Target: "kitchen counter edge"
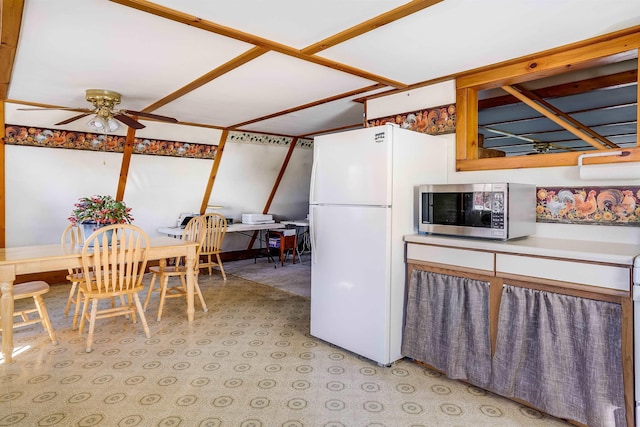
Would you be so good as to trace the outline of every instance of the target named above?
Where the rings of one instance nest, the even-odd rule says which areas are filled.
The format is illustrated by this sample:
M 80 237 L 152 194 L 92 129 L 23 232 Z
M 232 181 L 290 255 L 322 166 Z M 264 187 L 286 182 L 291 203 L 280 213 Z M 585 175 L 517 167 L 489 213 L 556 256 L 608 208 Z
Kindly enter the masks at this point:
M 595 241 L 562 239 L 533 236 L 505 241 L 435 235 L 418 233 L 404 236 L 404 241 L 408 243 L 428 244 L 455 248 L 479 250 L 514 254 L 539 256 L 624 265 L 633 266 L 636 257 L 640 254 L 640 245 Z

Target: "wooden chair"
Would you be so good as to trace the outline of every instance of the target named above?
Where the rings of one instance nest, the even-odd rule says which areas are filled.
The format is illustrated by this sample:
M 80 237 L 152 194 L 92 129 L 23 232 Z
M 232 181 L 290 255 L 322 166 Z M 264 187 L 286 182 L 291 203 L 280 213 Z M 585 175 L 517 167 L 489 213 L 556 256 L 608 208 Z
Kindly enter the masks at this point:
M 148 269 L 153 274 L 145 301 L 144 306 L 145 312 L 152 294 L 155 290 L 160 292 L 160 299 L 157 317 L 157 321 L 161 320 L 164 303 L 166 298 L 186 297 L 187 293 L 186 282 L 186 277 L 187 271 L 186 266 L 180 265 L 180 259 L 176 258 L 174 266 L 153 266 Z M 207 307 L 201 292 L 197 279 L 199 272 L 199 267 L 198 265 L 200 252 L 205 235 L 205 221 L 200 217 L 194 217 L 189 222 L 183 231 L 182 238 L 184 240 L 198 243 L 199 245 L 196 251 L 195 282 L 195 291 L 197 294 L 204 312 L 208 311 Z M 180 277 L 181 285 L 168 287 L 169 277 Z M 158 287 L 155 287 L 156 278 L 158 281 Z
M 49 292 L 50 287 L 45 281 L 32 281 L 19 284 L 13 285 L 13 297 L 14 301 L 33 297 L 35 308 L 15 309 L 13 315 L 15 317 L 20 316 L 21 320 L 14 323 L 14 329 L 17 328 L 37 323 L 41 323 L 43 327 L 48 333 L 53 345 L 58 345 L 55 333 L 48 314 L 42 295 Z M 28 314 L 38 313 L 39 318 L 30 318 Z
M 77 284 L 84 280 L 81 267 L 76 268 L 68 268 L 68 272 L 66 279 L 72 284 L 64 311 L 64 316 L 67 317 L 72 303 L 78 305 Z M 82 229 L 76 225 L 69 224 L 62 233 L 61 244 L 70 248 L 83 244 L 84 240 Z M 72 329 L 75 330 L 77 325 L 78 315 L 74 316 Z
M 206 235 L 202 245 L 200 255 L 207 260 L 199 263 L 199 268 L 208 268 L 210 276 L 212 273 L 212 267 L 216 266 L 219 268 L 224 280 L 226 280 L 226 275 L 220 258 L 221 248 L 226 232 L 227 227 L 226 218 L 222 215 L 215 213 L 209 213 L 201 216 L 206 225 Z M 215 255 L 215 259 L 211 258 Z
M 85 240 L 82 252 L 82 260 L 84 281 L 79 282 L 79 297 L 83 302 L 79 331 L 81 335 L 86 321 L 89 320 L 89 329 L 86 347 L 87 352 L 91 352 L 96 319 L 120 316 L 131 316 L 132 322 L 136 323 L 136 311 L 139 315 L 146 337 L 150 339 L 150 333 L 138 294 L 144 287 L 142 282 L 147 264 L 147 250 L 150 246 L 148 236 L 143 230 L 136 226 L 128 224 L 115 224 L 98 229 Z M 104 299 L 111 299 L 117 296 L 121 298 L 121 305 L 108 308 L 100 309 L 98 303 Z M 77 313 L 79 304 L 75 307 Z

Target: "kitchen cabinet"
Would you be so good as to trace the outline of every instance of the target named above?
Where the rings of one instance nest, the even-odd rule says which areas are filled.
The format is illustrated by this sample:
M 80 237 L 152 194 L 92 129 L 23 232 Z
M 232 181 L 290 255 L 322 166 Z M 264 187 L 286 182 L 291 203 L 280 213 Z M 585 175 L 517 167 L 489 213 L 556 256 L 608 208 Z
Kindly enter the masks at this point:
M 416 272 L 447 276 L 447 283 L 454 283 L 458 280 L 478 280 L 487 284 L 487 313 L 485 318 L 490 342 L 491 379 L 487 382 L 470 377 L 458 376 L 463 380 L 524 403 L 555 416 L 590 425 L 605 425 L 603 419 L 617 419 L 616 425 L 634 426 L 632 272 L 634 259 L 639 251 L 634 245 L 552 239 L 529 238 L 503 242 L 466 239 L 424 235 L 405 236 L 409 285 L 414 285 Z M 419 310 L 412 315 L 427 323 L 420 326 L 421 330 L 444 329 L 433 317 L 420 316 Z M 446 366 L 436 359 L 424 360 L 413 358 L 449 375 Z M 413 291 L 409 286 L 407 312 L 411 310 Z M 605 403 L 612 404 L 606 409 L 597 409 Z M 410 333 L 404 339 L 413 339 Z
M 406 316 L 403 338 L 402 355 L 426 363 L 444 373 L 450 378 L 463 380 L 485 388 L 490 385 L 491 375 L 491 348 L 489 332 L 489 281 L 414 269 L 411 273 L 407 299 Z

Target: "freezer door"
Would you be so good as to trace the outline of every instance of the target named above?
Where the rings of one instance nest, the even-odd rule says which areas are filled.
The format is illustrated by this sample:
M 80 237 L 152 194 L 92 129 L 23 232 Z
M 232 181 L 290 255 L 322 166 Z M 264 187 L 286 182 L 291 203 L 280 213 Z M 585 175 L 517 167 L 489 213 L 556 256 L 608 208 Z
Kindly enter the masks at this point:
M 388 126 L 379 126 L 317 137 L 314 140 L 314 159 L 311 178 L 310 199 L 310 204 L 347 204 L 387 206 L 391 204 L 391 133 Z
M 390 208 L 372 207 L 312 206 L 310 211 L 312 246 L 311 292 L 311 331 L 312 335 L 384 365 L 391 363 L 389 346 L 390 340 L 390 264 L 389 225 L 391 212 Z

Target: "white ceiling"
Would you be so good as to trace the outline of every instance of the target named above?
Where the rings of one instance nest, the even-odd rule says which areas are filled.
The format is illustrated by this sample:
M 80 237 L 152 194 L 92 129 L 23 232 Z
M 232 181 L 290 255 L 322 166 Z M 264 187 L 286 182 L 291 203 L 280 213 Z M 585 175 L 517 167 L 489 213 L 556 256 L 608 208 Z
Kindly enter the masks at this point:
M 82 108 L 91 107 L 85 100 L 85 88 L 113 89 L 122 94 L 122 108 L 140 111 L 253 48 L 253 44 L 220 35 L 107 0 L 26 0 L 20 36 L 7 97 L 9 101 Z M 582 40 L 640 24 L 640 0 L 445 0 L 401 19 L 318 52 L 317 56 L 405 85 L 411 85 Z M 181 122 L 223 127 L 228 127 L 373 85 L 375 81 L 278 52 L 270 51 L 157 109 L 153 113 L 174 117 Z M 405 0 L 236 0 L 230 1 L 180 0 L 134 1 L 162 6 L 296 50 L 300 50 L 404 4 Z M 249 124 L 237 129 L 286 135 L 308 136 L 330 130 L 363 124 L 363 103 L 353 101 L 393 87 L 385 87 Z M 74 112 L 57 112 L 56 117 L 69 118 Z

